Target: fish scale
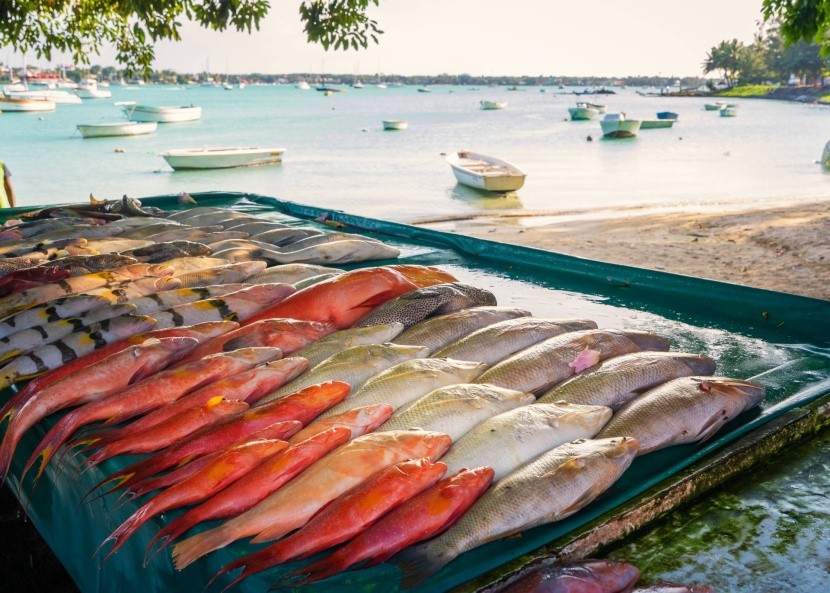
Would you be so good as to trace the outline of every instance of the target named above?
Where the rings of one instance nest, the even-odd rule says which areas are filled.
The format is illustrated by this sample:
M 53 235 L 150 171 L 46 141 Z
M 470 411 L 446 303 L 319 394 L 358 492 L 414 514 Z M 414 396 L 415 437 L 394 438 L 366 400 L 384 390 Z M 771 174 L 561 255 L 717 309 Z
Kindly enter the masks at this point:
M 478 330 L 446 346 L 432 356 L 482 362 L 492 365 L 517 352 L 544 340 L 569 332 L 598 328 L 596 323 L 586 319 L 553 319 L 524 317 L 502 321 Z
M 668 350 L 668 341 L 658 336 L 644 332 L 596 329 L 566 333 L 544 341 L 519 352 L 490 368 L 475 381 L 481 383 L 490 383 L 504 387 L 534 392 L 551 387 L 566 379 L 577 372 L 575 362 L 584 352 L 593 353 L 600 360 L 642 350 Z
M 378 307 L 358 322 L 355 327 L 362 327 L 392 322 L 400 322 L 409 327 L 422 320 L 432 315 L 438 315 L 472 307 L 497 304 L 495 296 L 488 291 L 460 283 L 455 283 L 438 284 L 411 291 Z
M 434 352 L 454 341 L 484 327 L 509 319 L 531 316 L 531 312 L 522 309 L 493 306 L 483 306 L 465 309 L 426 319 L 413 325 L 391 341 L 400 344 L 412 344 L 425 346 Z
M 608 406 L 615 410 L 638 395 L 640 391 L 652 388 L 671 379 L 693 375 L 709 375 L 715 371 L 715 361 L 703 355 L 668 352 L 639 352 L 612 358 L 602 363 L 595 369 L 576 376 L 555 387 L 539 398 L 538 402 L 554 402 L 563 399 L 572 403 Z

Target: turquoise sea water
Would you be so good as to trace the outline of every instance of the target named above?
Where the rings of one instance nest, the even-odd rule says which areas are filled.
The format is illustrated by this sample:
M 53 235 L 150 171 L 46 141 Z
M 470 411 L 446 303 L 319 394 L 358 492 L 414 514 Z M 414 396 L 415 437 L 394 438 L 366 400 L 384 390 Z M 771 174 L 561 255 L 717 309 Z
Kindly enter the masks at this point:
M 741 100 L 737 118 L 723 118 L 702 110 L 705 99 L 641 97 L 632 89 L 619 89 L 616 95 L 586 97 L 634 117 L 655 117 L 656 111 L 671 110 L 681 115 L 673 129 L 644 130 L 633 140 L 602 140 L 598 121 L 567 122 L 567 109 L 577 98 L 567 90 L 531 88 L 512 92 L 503 87 L 434 87 L 431 93 L 418 93 L 415 87 L 350 89 L 330 97 L 288 86 L 252 86 L 228 92 L 220 87 L 112 87 L 113 99 L 87 100 L 81 105 L 59 105 L 53 114 L 0 114 L 0 159 L 8 163 L 21 205 L 86 200 L 90 192 L 99 198 L 152 195 L 183 191 L 226 190 L 249 191 L 371 216 L 403 221 L 476 213 L 485 209 L 566 210 L 624 206 L 808 200 L 828 195 L 830 179 L 815 162 L 828 138 L 830 108 L 762 100 Z M 528 173 L 527 183 L 516 195 L 494 199 L 458 185 L 440 153 L 466 148 L 508 159 Z M 146 136 L 82 140 L 75 125 L 125 119 L 115 102 L 128 100 L 154 105 L 201 105 L 204 113 L 200 122 L 160 125 L 156 133 Z M 243 169 L 174 173 L 157 153 L 170 148 L 244 146 L 286 147 L 283 165 Z M 382 132 L 381 119 L 406 119 L 409 130 Z M 507 100 L 507 110 L 481 111 L 480 99 Z

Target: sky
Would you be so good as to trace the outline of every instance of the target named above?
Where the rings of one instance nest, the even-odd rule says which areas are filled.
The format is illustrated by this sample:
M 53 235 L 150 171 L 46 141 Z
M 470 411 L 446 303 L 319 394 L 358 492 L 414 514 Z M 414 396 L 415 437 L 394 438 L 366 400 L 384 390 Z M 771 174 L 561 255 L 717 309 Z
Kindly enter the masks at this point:
M 181 42 L 157 43 L 155 68 L 189 72 L 239 73 L 279 73 L 308 72 L 369 75 L 378 73 L 412 75 L 426 74 L 612 76 L 639 75 L 686 76 L 702 75 L 700 66 L 708 50 L 721 41 L 734 38 L 750 43 L 761 15 L 761 0 L 701 0 L 679 3 L 662 0 L 594 0 L 590 2 L 551 0 L 384 0 L 369 12 L 385 33 L 380 38 L 380 44 L 363 51 L 327 51 L 306 41 L 299 17 L 297 0 L 272 0 L 272 8 L 258 32 L 246 33 L 206 31 L 191 23 L 184 24 Z M 115 65 L 114 51 L 108 49 L 90 59 L 93 64 Z M 37 60 L 30 58 L 27 63 L 37 66 Z

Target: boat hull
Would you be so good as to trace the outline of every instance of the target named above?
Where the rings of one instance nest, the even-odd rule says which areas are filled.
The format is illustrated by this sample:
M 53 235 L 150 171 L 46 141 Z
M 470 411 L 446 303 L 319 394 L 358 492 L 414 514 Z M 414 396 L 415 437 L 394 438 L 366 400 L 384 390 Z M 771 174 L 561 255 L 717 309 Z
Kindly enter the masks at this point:
M 189 106 L 191 107 L 157 107 L 135 106 L 124 106 L 124 112 L 131 121 L 142 122 L 171 123 L 177 123 L 200 120 L 202 112 L 201 107 Z
M 594 119 L 598 115 L 599 111 L 595 109 L 591 108 L 572 107 L 568 109 L 569 114 L 572 121 L 584 121 Z
M 396 120 L 383 120 L 383 129 L 389 131 L 398 130 L 402 130 L 407 129 L 408 123 L 404 121 Z
M 671 128 L 676 121 L 672 119 L 658 119 L 656 120 L 642 120 L 641 122 L 640 129 L 648 129 L 667 128 Z
M 112 94 L 110 90 L 90 89 L 79 89 L 75 91 L 78 97 L 82 99 L 100 99 L 111 98 Z
M 504 109 L 508 106 L 506 102 L 498 101 L 480 100 L 480 108 L 483 110 L 495 110 Z
M 33 90 L 31 91 L 17 92 L 9 93 L 9 98 L 20 99 L 48 100 L 58 104 L 78 104 L 82 103 L 81 99 L 77 96 L 66 91 L 54 90 Z
M 55 102 L 50 100 L 30 99 L 9 99 L 0 99 L 0 112 L 42 112 L 55 111 L 56 107 Z
M 659 120 L 678 120 L 679 115 L 677 113 L 668 111 L 658 112 L 656 115 Z
M 704 110 L 709 111 L 716 111 L 720 110 L 723 105 L 722 103 L 715 103 L 713 104 L 705 104 L 704 106 Z
M 249 149 L 245 150 L 223 149 L 190 150 L 168 151 L 160 154 L 174 170 L 187 170 L 218 169 L 269 165 L 281 163 L 284 149 L 276 148 L 272 149 Z
M 641 120 L 602 120 L 600 123 L 604 137 L 609 138 L 628 138 L 636 136 L 640 128 L 641 124 Z
M 158 123 L 154 122 L 119 122 L 115 123 L 93 124 L 80 124 L 77 126 L 79 131 L 84 138 L 125 136 L 130 136 L 148 134 L 156 131 Z

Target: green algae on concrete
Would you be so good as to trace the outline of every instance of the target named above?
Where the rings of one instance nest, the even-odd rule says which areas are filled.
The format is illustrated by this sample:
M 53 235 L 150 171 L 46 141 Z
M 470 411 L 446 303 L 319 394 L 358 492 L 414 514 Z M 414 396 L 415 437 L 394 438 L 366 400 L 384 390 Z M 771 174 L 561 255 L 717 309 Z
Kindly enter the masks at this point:
M 742 479 L 736 480 L 707 498 L 699 500 L 689 507 L 675 511 L 650 530 L 609 552 L 608 556 L 637 565 L 646 584 L 662 580 L 705 583 L 720 591 L 735 593 L 794 591 L 828 591 L 830 587 L 830 433 L 825 431 L 819 437 L 764 463 Z

